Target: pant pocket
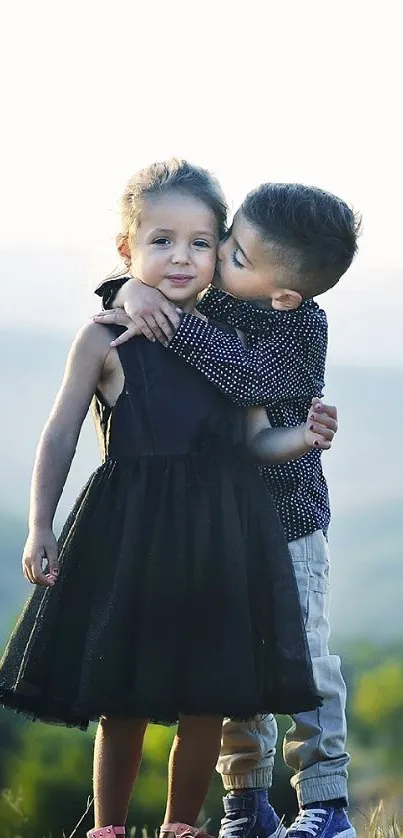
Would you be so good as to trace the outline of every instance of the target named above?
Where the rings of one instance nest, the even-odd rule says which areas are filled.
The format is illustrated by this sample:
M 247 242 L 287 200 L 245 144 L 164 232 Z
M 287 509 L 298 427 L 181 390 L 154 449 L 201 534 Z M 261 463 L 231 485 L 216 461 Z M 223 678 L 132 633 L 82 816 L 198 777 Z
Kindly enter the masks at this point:
M 317 558 L 313 557 L 301 559 L 296 558 L 293 563 L 300 599 L 304 624 L 306 631 L 309 648 L 312 657 L 317 657 L 329 654 L 328 648 L 329 634 L 329 609 L 330 599 L 329 566 L 328 558 L 324 555 Z

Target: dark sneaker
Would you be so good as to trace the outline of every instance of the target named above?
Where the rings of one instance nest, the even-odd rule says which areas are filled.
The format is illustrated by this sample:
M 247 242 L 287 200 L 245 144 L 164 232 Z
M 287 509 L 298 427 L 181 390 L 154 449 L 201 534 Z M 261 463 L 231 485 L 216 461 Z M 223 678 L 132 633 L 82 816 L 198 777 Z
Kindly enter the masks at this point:
M 225 815 L 221 822 L 219 838 L 286 838 L 287 832 L 273 808 L 268 802 L 263 811 L 259 806 L 259 798 L 252 790 L 240 795 L 228 795 L 223 798 L 223 802 Z
M 301 809 L 296 819 L 287 832 L 287 838 L 327 838 L 356 838 L 356 832 L 349 820 L 345 809 L 341 807 L 336 807 L 323 803 L 315 806 L 315 808 L 305 808 Z

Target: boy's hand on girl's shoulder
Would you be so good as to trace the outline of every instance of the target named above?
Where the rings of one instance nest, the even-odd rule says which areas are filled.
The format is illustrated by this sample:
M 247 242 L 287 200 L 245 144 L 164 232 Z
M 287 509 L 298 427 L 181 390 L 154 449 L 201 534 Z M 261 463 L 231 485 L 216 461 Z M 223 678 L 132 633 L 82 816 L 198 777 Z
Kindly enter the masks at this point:
M 172 303 L 157 289 L 149 286 L 134 278 L 128 281 L 120 290 L 117 298 L 123 307 L 103 312 L 93 317 L 94 321 L 103 324 L 113 324 L 126 326 L 126 331 L 113 342 L 112 346 L 117 346 L 129 340 L 133 337 L 142 334 L 149 340 L 153 342 L 158 341 L 166 346 L 172 338 L 180 323 L 180 313 Z
M 52 529 L 32 528 L 29 533 L 24 549 L 22 560 L 23 574 L 28 581 L 34 584 L 51 587 L 55 584 L 59 572 L 58 559 L 58 545 Z M 47 562 L 47 567 L 43 569 L 44 562 Z
M 335 435 L 338 429 L 338 425 L 337 408 L 323 403 L 319 398 L 314 398 L 310 409 L 308 415 L 304 431 L 305 441 L 308 446 L 324 450 L 330 449 Z
M 117 308 L 100 312 L 92 317 L 93 321 L 102 325 L 117 325 L 126 327 L 126 331 L 111 342 L 111 346 L 115 347 L 128 341 L 133 337 L 138 336 L 142 334 L 141 330 L 138 328 L 123 308 Z

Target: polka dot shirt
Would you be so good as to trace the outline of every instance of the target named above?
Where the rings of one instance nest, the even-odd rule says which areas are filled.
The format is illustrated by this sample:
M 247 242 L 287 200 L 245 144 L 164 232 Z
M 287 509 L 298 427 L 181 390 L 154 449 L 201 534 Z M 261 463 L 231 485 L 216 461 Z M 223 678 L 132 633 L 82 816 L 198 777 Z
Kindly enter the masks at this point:
M 312 397 L 322 395 L 327 344 L 327 320 L 325 314 L 313 300 L 305 301 L 297 311 L 280 312 L 258 308 L 252 304 L 231 297 L 216 289 L 209 289 L 197 307 L 209 318 L 229 324 L 243 331 L 246 338 L 246 346 L 242 345 L 237 336 L 220 330 L 213 325 L 186 313 L 169 347 L 203 374 L 239 406 L 265 404 L 271 425 L 282 427 L 296 426 L 306 420 Z M 319 530 L 327 532 L 330 520 L 329 498 L 326 482 L 322 472 L 320 451 L 313 450 L 297 461 L 262 468 L 261 473 L 273 496 L 288 539 L 290 541 Z

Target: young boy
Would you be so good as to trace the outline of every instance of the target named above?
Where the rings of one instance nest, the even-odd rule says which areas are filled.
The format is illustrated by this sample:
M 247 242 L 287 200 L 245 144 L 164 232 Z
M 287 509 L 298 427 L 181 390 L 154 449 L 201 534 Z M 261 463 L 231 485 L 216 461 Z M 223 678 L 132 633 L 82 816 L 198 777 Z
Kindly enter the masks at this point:
M 103 297 L 103 307 L 124 306 L 96 317 L 97 322 L 113 322 L 129 326 L 119 343 L 140 332 L 161 342 L 212 381 L 236 403 L 244 406 L 264 404 L 272 426 L 295 426 L 305 420 L 312 397 L 322 395 L 327 344 L 327 316 L 312 299 L 335 285 L 351 264 L 357 249 L 359 220 L 342 200 L 321 190 L 296 184 L 264 184 L 249 194 L 236 214 L 227 239 L 220 245 L 217 286 L 206 293 L 198 307 L 204 319 L 185 314 L 181 317 L 160 293 L 127 276 L 106 281 L 95 292 Z M 297 793 L 300 813 L 288 831 L 289 838 L 354 838 L 355 832 L 346 814 L 349 755 L 346 751 L 345 690 L 338 657 L 329 653 L 329 552 L 326 538 L 330 519 L 328 492 L 321 466 L 320 452 L 314 450 L 297 461 L 261 470 L 274 499 L 288 538 L 303 609 L 317 690 L 324 700 L 318 711 L 296 715 L 284 741 L 284 760 L 295 773 L 291 782 Z M 223 799 L 225 812 L 220 831 L 221 838 L 284 838 L 285 831 L 266 796 L 271 783 L 278 730 L 273 715 L 245 724 L 225 720 L 219 768 L 227 794 Z M 214 320 L 237 326 L 246 336 L 246 347 L 235 336 L 215 329 Z M 238 675 L 242 679 L 242 660 Z

